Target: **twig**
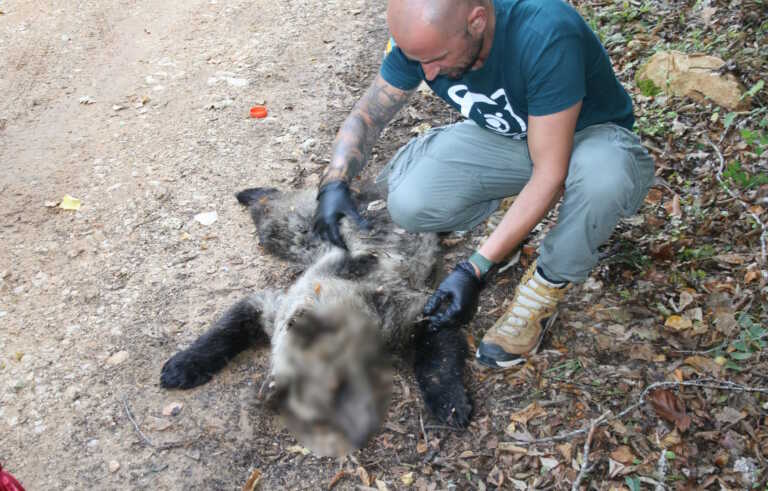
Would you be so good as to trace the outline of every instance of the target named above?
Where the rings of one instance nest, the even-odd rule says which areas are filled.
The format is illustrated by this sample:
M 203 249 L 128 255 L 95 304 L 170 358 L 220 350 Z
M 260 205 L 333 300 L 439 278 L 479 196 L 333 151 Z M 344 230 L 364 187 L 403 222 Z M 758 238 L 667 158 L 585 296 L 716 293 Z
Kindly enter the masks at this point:
M 424 427 L 425 429 L 436 430 L 443 430 L 456 432 L 460 432 L 464 431 L 463 429 L 449 426 L 445 425 L 425 425 Z
M 752 387 L 746 386 L 728 381 L 716 379 L 703 379 L 697 381 L 679 382 L 667 381 L 654 383 L 645 388 L 641 394 L 637 402 L 633 404 L 614 416 L 607 418 L 608 412 L 596 420 L 595 419 L 594 424 L 599 427 L 609 421 L 617 420 L 622 418 L 631 412 L 645 404 L 645 399 L 650 391 L 661 388 L 674 387 L 695 387 L 748 392 L 756 392 L 768 394 L 768 388 Z M 533 440 L 526 440 L 515 438 L 515 442 L 521 445 L 535 445 L 563 441 L 568 440 L 576 436 L 587 433 L 592 425 L 580 429 L 559 435 Z
M 735 192 L 730 189 L 723 179 L 723 171 L 725 167 L 725 160 L 719 148 L 706 136 L 704 138 L 709 145 L 714 149 L 719 159 L 720 163 L 716 176 L 718 181 L 728 194 L 742 205 L 742 206 L 750 215 L 760 227 L 762 231 L 760 235 L 762 265 L 765 266 L 768 258 L 768 250 L 766 246 L 766 241 L 768 237 L 768 229 L 757 214 L 751 211 L 749 205 L 741 199 Z M 768 278 L 768 272 L 763 271 L 763 276 Z
M 589 460 L 589 454 L 593 435 L 599 421 L 608 416 L 609 412 L 604 414 L 599 418 L 591 422 L 586 440 L 585 441 L 583 449 L 583 460 L 580 471 L 575 481 L 573 482 L 571 490 L 574 491 L 579 491 L 579 487 L 582 480 L 591 472 L 595 465 L 595 464 L 590 465 Z
M 133 425 L 135 429 L 144 442 L 151 447 L 155 448 L 155 446 L 149 439 L 146 435 L 144 435 L 139 426 L 137 422 L 136 422 L 128 405 L 126 398 L 124 396 L 123 401 L 125 411 L 129 419 Z
M 665 481 L 668 468 L 667 461 L 667 456 L 666 451 L 662 449 L 657 465 L 657 470 L 656 474 L 658 481 L 655 487 L 655 491 L 664 491 L 667 487 L 663 484 Z
M 129 235 L 133 234 L 137 229 L 145 225 L 156 221 L 160 219 L 161 217 L 160 215 L 156 215 L 135 225 L 129 233 Z
M 429 438 L 424 425 L 422 415 L 420 411 L 419 416 L 419 420 L 421 429 L 425 444 L 429 446 Z

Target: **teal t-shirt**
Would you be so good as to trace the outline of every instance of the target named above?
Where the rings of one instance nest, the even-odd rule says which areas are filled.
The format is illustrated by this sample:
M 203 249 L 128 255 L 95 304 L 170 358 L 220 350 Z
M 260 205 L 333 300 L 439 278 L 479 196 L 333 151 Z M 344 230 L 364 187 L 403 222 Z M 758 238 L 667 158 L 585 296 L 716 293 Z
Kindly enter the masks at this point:
M 500 134 L 525 139 L 529 115 L 539 116 L 560 112 L 582 100 L 582 106 L 577 123 L 577 130 L 599 123 L 613 122 L 631 130 L 634 123 L 631 99 L 615 76 L 608 56 L 597 37 L 576 10 L 561 0 L 494 0 L 496 25 L 492 47 L 484 65 L 479 69 L 467 72 L 458 80 L 439 75 L 428 84 L 434 92 L 458 110 L 465 117 L 473 119 L 478 125 Z M 425 78 L 421 64 L 408 59 L 396 45 L 385 57 L 380 73 L 388 83 L 403 90 L 414 90 Z

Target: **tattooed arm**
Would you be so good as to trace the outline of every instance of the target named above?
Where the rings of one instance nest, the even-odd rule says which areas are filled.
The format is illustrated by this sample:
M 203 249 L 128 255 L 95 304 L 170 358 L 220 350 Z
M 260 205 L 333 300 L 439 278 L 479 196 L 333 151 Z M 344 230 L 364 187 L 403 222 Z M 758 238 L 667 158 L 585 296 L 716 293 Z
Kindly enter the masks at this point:
M 375 80 L 355 106 L 342 125 L 334 142 L 331 161 L 323 173 L 320 187 L 332 181 L 348 181 L 357 175 L 362 169 L 370 155 L 372 149 L 384 127 L 405 104 L 413 91 L 403 91 L 388 83 L 378 74 Z

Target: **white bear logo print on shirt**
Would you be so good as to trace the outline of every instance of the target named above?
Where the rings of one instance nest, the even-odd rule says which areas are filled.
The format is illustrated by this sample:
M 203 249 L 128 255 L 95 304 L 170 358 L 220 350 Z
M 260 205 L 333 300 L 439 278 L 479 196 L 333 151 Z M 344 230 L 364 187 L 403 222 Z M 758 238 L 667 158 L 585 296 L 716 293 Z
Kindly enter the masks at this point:
M 469 118 L 472 108 L 476 106 L 478 111 L 485 121 L 485 127 L 497 133 L 518 138 L 524 137 L 527 131 L 527 126 L 524 120 L 514 112 L 504 89 L 499 89 L 489 97 L 483 94 L 471 92 L 466 85 L 460 84 L 451 87 L 447 92 L 450 98 L 457 104 L 462 115 Z M 513 121 L 519 126 L 520 130 L 513 128 Z

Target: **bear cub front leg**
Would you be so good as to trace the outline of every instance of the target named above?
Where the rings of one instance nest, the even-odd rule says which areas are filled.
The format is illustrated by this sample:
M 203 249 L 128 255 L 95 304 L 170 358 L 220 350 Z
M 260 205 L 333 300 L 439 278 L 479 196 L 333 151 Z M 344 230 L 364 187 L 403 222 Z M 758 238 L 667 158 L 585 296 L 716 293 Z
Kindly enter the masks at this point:
M 163 366 L 160 379 L 161 386 L 167 388 L 189 389 L 207 383 L 216 372 L 223 368 L 233 357 L 266 337 L 265 324 L 272 316 L 264 309 L 268 306 L 262 297 L 252 296 L 240 301 L 225 312 L 208 331 L 203 334 L 188 348 L 175 354 Z

